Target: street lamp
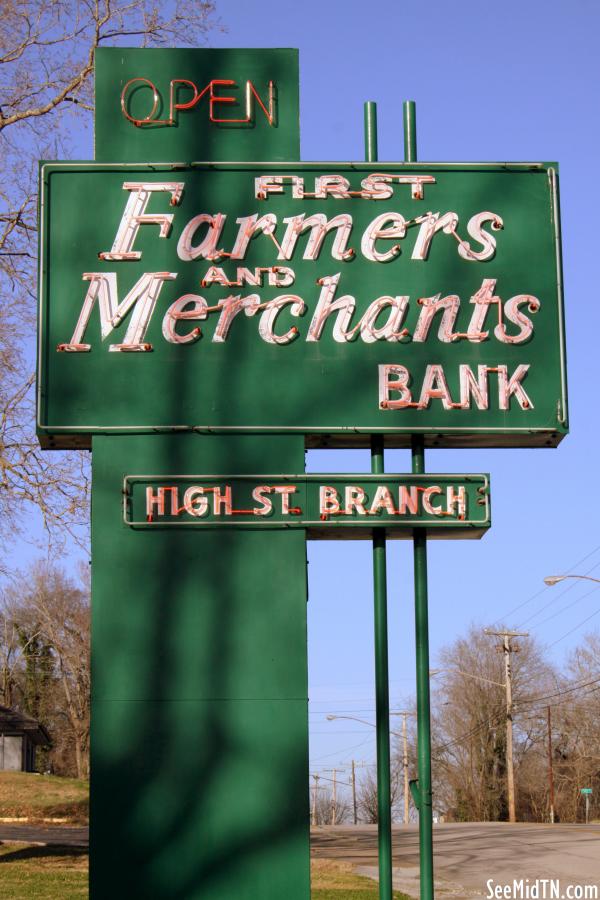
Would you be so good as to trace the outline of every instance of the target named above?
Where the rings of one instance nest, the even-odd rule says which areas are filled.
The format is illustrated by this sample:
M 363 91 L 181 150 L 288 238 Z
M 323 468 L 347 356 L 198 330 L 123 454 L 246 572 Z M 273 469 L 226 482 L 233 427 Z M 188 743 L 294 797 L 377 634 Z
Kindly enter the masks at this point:
M 600 579 L 596 578 L 587 575 L 569 574 L 564 575 L 558 575 L 548 576 L 543 579 L 545 584 L 548 586 L 552 586 L 565 579 L 569 578 L 573 578 L 587 580 L 595 582 L 600 583 Z
M 389 715 L 404 715 L 402 735 L 397 732 L 390 730 L 390 734 L 398 737 L 402 736 L 404 751 L 403 754 L 403 762 L 405 778 L 405 805 L 404 814 L 405 824 L 408 824 L 408 765 L 407 746 L 406 723 L 406 716 L 412 714 L 405 712 L 393 712 Z M 329 714 L 325 717 L 329 722 L 338 719 L 345 719 L 355 721 L 369 726 L 375 729 L 374 723 L 368 721 L 354 716 Z M 352 764 L 352 788 L 353 796 L 354 824 L 357 825 L 356 794 L 355 769 L 355 764 L 353 759 Z

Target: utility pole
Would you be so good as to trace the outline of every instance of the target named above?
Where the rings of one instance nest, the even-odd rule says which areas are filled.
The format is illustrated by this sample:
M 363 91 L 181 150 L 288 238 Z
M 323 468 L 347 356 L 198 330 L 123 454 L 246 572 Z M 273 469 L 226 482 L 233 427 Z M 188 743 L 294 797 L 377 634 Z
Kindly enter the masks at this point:
M 549 776 L 549 787 L 550 809 L 550 822 L 554 825 L 554 791 L 553 768 L 552 743 L 551 707 L 547 706 L 548 737 L 548 754 Z
M 515 650 L 511 644 L 511 638 L 522 637 L 528 637 L 528 633 L 523 633 L 512 631 L 495 631 L 484 629 L 485 634 L 502 638 L 503 642 L 500 648 L 504 653 L 505 669 L 506 711 L 506 751 L 508 803 L 509 811 L 509 821 L 512 823 L 516 822 L 516 812 L 514 778 L 513 753 L 512 679 L 511 655 Z
M 406 826 L 409 822 L 409 783 L 408 760 L 407 729 L 407 713 L 403 713 L 402 719 L 403 753 L 404 790 L 404 823 Z
M 323 769 L 321 773 L 332 774 L 332 778 L 331 780 L 333 785 L 332 790 L 331 815 L 331 825 L 336 825 L 337 801 L 337 773 L 345 771 L 344 767 L 340 769 L 336 768 L 331 769 Z
M 318 784 L 320 776 L 317 773 L 312 776 L 314 780 L 313 796 L 312 811 L 311 822 L 313 827 L 317 825 L 317 806 Z
M 409 711 L 399 711 L 392 714 L 402 716 L 403 763 L 404 787 L 404 824 L 409 824 L 409 802 L 410 798 L 409 777 L 408 749 L 407 734 L 407 716 L 414 714 Z
M 359 762 L 352 760 L 351 763 L 351 784 L 353 808 L 353 819 L 354 825 L 358 824 L 357 804 L 356 783 L 356 768 L 365 768 L 369 766 L 365 761 Z
M 332 801 L 332 806 L 331 823 L 333 827 L 336 823 L 336 799 L 337 801 L 336 792 L 336 779 L 337 771 L 334 767 L 333 772 L 333 778 Z

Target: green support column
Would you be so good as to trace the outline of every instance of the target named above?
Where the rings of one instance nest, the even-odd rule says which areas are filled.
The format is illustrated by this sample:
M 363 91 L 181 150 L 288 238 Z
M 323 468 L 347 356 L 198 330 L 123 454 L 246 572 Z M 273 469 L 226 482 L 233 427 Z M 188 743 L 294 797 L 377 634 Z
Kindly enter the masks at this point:
M 309 900 L 308 749 L 306 625 L 306 548 L 304 532 L 200 531 L 196 529 L 135 530 L 123 523 L 122 486 L 125 474 L 214 474 L 304 471 L 304 439 L 293 437 L 212 437 L 193 435 L 96 437 L 93 443 L 93 646 L 91 864 L 91 897 L 95 900 L 286 900 Z
M 304 532 L 174 529 L 134 530 L 123 523 L 122 492 L 124 475 L 218 475 L 304 472 L 304 438 L 183 434 L 93 437 L 92 545 L 93 549 L 91 898 L 99 900 L 309 900 L 308 751 L 306 597 L 306 544 Z M 96 57 L 96 160 L 118 163 L 140 160 L 299 159 L 298 53 L 294 50 L 102 49 Z M 178 126 L 135 127 L 122 113 L 122 101 L 130 114 L 152 117 L 153 89 L 160 92 L 162 119 L 170 115 L 169 84 L 179 78 L 178 104 L 190 101 L 192 83 L 201 91 L 215 78 L 228 78 L 238 99 L 249 78 L 268 108 L 269 80 L 276 82 L 275 128 L 257 105 L 253 127 L 224 127 L 211 121 L 206 97 L 192 109 L 175 110 Z M 185 417 L 191 391 L 207 389 L 183 367 L 175 377 L 164 370 L 155 390 L 170 401 L 169 423 Z M 129 394 L 129 376 L 119 373 L 120 354 L 114 353 L 113 369 L 122 380 L 120 398 L 131 404 L 131 422 L 141 421 Z M 230 388 L 223 369 L 212 401 L 218 404 Z M 116 262 L 120 283 L 127 277 L 129 262 Z M 236 377 L 245 370 L 241 353 L 237 358 Z
M 414 563 L 416 659 L 417 693 L 418 771 L 419 831 L 420 861 L 420 900 L 431 900 L 434 896 L 432 814 L 431 740 L 430 727 L 430 692 L 428 616 L 427 547 L 426 535 L 423 529 L 415 529 L 413 541 Z M 412 442 L 412 470 L 414 474 L 422 474 L 425 468 L 423 442 L 422 437 L 414 436 Z
M 377 784 L 378 806 L 378 844 L 379 894 L 380 900 L 391 900 L 392 894 L 391 790 L 390 756 L 388 640 L 387 613 L 387 572 L 385 531 L 373 534 L 374 619 L 376 704 Z M 373 163 L 378 157 L 376 103 L 369 101 L 364 107 L 365 160 Z M 373 435 L 371 439 L 371 473 L 384 474 L 384 444 L 382 435 Z
M 392 900 L 391 790 L 390 759 L 389 704 L 388 637 L 387 614 L 387 571 L 385 530 L 379 530 L 373 536 L 374 625 L 375 633 L 376 709 L 377 773 L 379 900 Z M 380 474 L 384 472 L 383 439 L 379 436 L 373 436 L 371 450 L 371 468 L 373 474 Z
M 418 787 L 416 793 L 418 801 L 420 861 L 420 900 L 431 900 L 434 896 L 431 758 L 428 608 L 427 557 L 427 542 L 424 530 L 415 528 L 413 540 L 415 609 L 418 755 Z M 404 126 L 404 154 L 406 163 L 417 161 L 416 108 L 414 101 L 406 101 L 403 108 Z M 425 474 L 425 458 L 424 441 L 422 435 L 413 435 L 411 440 L 412 474 Z

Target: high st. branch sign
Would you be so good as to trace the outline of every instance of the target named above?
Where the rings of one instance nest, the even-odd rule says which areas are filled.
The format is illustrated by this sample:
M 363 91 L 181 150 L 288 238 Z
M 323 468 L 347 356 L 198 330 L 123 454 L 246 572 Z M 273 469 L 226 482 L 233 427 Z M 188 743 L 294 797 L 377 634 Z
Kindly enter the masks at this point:
M 232 475 L 228 476 L 194 475 L 126 475 L 123 484 L 123 522 L 133 528 L 239 528 L 264 530 L 303 528 L 311 539 L 362 539 L 371 537 L 374 529 L 385 528 L 388 538 L 411 538 L 415 527 L 424 528 L 428 538 L 480 538 L 491 525 L 489 476 L 481 474 L 454 475 L 442 474 L 424 475 L 304 474 L 293 475 Z
M 48 446 L 89 445 L 90 434 L 169 431 L 305 433 L 309 446 L 328 441 L 365 446 L 371 433 L 385 433 L 387 446 L 401 446 L 420 432 L 431 446 L 555 446 L 568 431 L 556 166 L 552 164 L 282 163 L 45 164 L 41 168 L 42 213 L 38 425 L 41 440 Z

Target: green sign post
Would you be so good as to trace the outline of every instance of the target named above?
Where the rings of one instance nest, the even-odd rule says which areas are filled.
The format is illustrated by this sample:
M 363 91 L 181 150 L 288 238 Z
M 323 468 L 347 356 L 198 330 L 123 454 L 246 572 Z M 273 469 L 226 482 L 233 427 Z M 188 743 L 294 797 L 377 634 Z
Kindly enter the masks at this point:
M 156 353 L 107 352 L 117 366 L 104 376 L 85 367 L 72 375 L 71 385 L 52 383 L 47 394 L 51 407 L 57 390 L 79 421 L 90 413 L 93 423 L 108 424 L 98 406 L 103 391 L 75 398 L 84 381 L 112 384 L 114 411 L 123 403 L 125 431 L 69 429 L 59 441 L 93 443 L 92 553 L 93 557 L 93 685 L 91 847 L 91 898 L 211 900 L 305 900 L 309 896 L 308 755 L 306 631 L 306 542 L 302 530 L 271 531 L 131 528 L 123 522 L 123 483 L 129 473 L 211 473 L 218 476 L 304 471 L 304 440 L 301 434 L 220 436 L 194 433 L 138 433 L 139 413 L 152 395 L 165 398 L 166 423 L 187 421 L 194 397 L 203 393 L 197 376 L 183 376 L 179 362 L 158 367 L 140 395 L 142 371 L 128 370 L 128 361 L 157 361 Z M 96 159 L 113 172 L 139 160 L 169 163 L 171 180 L 178 164 L 193 160 L 291 160 L 299 157 L 297 51 L 126 51 L 110 49 L 97 55 Z M 120 291 L 134 271 L 127 260 L 113 266 L 97 258 L 114 236 L 86 270 L 116 271 Z M 76 212 L 81 251 L 99 214 L 87 218 Z M 106 193 L 100 182 L 85 189 L 79 200 L 91 208 Z M 64 308 L 66 284 L 58 284 L 49 295 L 50 308 Z M 133 172 L 120 170 L 117 189 L 126 201 L 135 194 L 121 187 Z M 143 122 L 153 107 L 156 87 L 158 116 L 174 123 Z M 167 199 L 166 211 L 178 212 L 167 194 L 150 196 L 149 216 L 157 199 Z M 60 353 L 58 357 L 92 361 L 95 353 Z M 138 301 L 128 313 L 122 310 L 125 327 L 140 310 Z M 64 263 L 70 254 L 65 245 L 56 251 Z M 144 178 L 155 178 L 144 164 Z M 250 122 L 220 122 L 250 117 Z M 115 818 L 115 797 L 122 812 Z
M 593 792 L 593 788 L 581 788 L 580 793 L 585 796 L 585 821 L 587 825 L 589 821 L 589 813 L 590 797 Z
M 378 163 L 375 105 L 366 104 L 365 163 L 299 163 L 297 51 L 144 51 L 99 49 L 96 64 L 96 162 L 42 164 L 37 428 L 44 448 L 92 447 L 93 628 L 91 896 L 153 900 L 308 900 L 310 890 L 307 773 L 306 539 L 373 539 L 380 899 L 392 900 L 386 539 L 412 537 L 414 543 L 419 777 L 413 791 L 419 811 L 422 899 L 433 898 L 426 545 L 429 538 L 481 537 L 490 524 L 488 476 L 425 474 L 424 447 L 556 446 L 568 431 L 557 176 L 555 163 L 417 164 L 413 104 L 405 105 L 405 163 Z M 371 474 L 305 475 L 306 447 L 365 446 L 371 449 Z M 384 448 L 412 447 L 412 474 L 385 474 Z M 115 820 L 114 796 L 124 812 Z

